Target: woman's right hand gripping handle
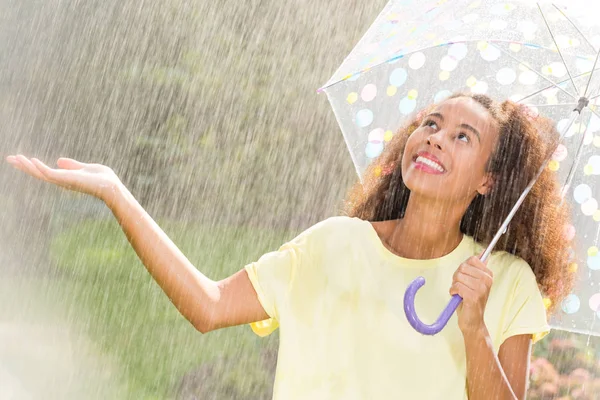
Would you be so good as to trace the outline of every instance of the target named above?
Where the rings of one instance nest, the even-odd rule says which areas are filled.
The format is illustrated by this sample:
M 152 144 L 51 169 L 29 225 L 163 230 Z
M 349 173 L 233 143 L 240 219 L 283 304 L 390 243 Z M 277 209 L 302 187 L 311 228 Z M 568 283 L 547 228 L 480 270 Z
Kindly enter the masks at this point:
M 60 158 L 57 162 L 59 169 L 52 169 L 35 158 L 29 159 L 22 155 L 6 157 L 8 163 L 34 177 L 67 189 L 88 194 L 103 200 L 113 213 L 133 248 L 148 271 L 180 312 L 196 329 L 203 333 L 220 328 L 258 321 L 269 318 L 258 300 L 257 295 L 244 269 L 225 279 L 217 282 L 208 278 L 196 269 L 129 192 L 111 168 L 100 164 L 88 164 L 67 158 Z

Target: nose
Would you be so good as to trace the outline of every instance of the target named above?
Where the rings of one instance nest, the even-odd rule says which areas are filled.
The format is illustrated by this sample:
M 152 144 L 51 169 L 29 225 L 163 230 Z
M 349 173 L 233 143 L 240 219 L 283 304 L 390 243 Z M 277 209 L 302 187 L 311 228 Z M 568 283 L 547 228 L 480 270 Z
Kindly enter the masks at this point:
M 442 150 L 441 144 L 442 142 L 441 132 L 439 131 L 432 133 L 427 139 L 427 144 L 435 147 L 440 150 Z

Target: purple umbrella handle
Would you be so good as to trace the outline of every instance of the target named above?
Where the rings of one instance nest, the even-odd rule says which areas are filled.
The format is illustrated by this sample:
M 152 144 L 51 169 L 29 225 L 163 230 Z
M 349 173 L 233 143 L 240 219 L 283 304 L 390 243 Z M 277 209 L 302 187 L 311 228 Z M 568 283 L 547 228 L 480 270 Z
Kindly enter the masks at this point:
M 423 323 L 418 317 L 415 310 L 414 301 L 416 293 L 425 283 L 425 279 L 422 277 L 417 277 L 408 287 L 404 296 L 404 310 L 409 323 L 417 331 L 426 335 L 435 335 L 443 329 L 454 312 L 462 300 L 462 299 L 458 294 L 453 295 L 448 304 L 434 323 L 430 325 Z

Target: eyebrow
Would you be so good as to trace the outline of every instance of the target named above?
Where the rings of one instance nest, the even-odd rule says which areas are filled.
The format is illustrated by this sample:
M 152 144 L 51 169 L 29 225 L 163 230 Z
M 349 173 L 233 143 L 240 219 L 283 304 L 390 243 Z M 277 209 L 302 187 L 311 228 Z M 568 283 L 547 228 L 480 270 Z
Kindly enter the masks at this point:
M 464 123 L 459 125 L 460 128 L 462 128 L 466 129 L 470 131 L 476 135 L 479 142 L 481 142 L 480 133 L 473 127 L 467 124 Z M 437 112 L 436 112 L 429 114 L 428 117 L 433 116 L 439 118 L 443 123 L 444 119 L 443 115 Z

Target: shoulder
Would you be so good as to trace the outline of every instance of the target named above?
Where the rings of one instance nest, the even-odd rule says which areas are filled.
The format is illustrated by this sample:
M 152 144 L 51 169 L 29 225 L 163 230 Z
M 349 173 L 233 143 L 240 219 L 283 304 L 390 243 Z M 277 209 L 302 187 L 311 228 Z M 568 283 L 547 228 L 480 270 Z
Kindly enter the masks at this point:
M 513 290 L 522 287 L 533 288 L 538 286 L 536 277 L 534 272 L 530 265 L 527 261 L 520 257 L 505 251 L 499 251 L 497 252 L 493 252 L 488 265 L 494 274 L 494 280 L 500 280 L 508 283 Z
M 339 216 L 333 216 L 319 222 L 307 229 L 304 233 L 307 234 L 321 236 L 327 236 L 331 234 L 344 235 L 364 228 L 368 222 L 355 217 Z
M 505 276 L 509 276 L 514 278 L 524 276 L 536 278 L 531 267 L 527 261 L 520 257 L 503 250 L 499 250 L 497 251 L 493 251 L 488 259 L 487 265 L 494 273 L 495 278 L 498 275 Z M 470 253 L 477 256 L 481 255 L 487 247 L 487 246 L 479 242 L 475 241 L 473 237 L 467 236 L 466 238 Z
M 497 251 L 492 253 L 489 264 L 493 264 L 495 268 L 500 268 L 507 273 L 514 275 L 520 275 L 529 273 L 533 274 L 532 268 L 527 261 L 520 257 L 516 255 L 510 253 L 506 251 Z
M 365 238 L 369 237 L 370 222 L 353 217 L 341 216 L 334 216 L 321 221 L 311 226 L 295 238 L 292 242 L 293 243 L 308 250 L 313 254 L 333 252 L 338 252 L 344 249 L 349 249 L 355 246 L 359 242 L 364 242 Z

